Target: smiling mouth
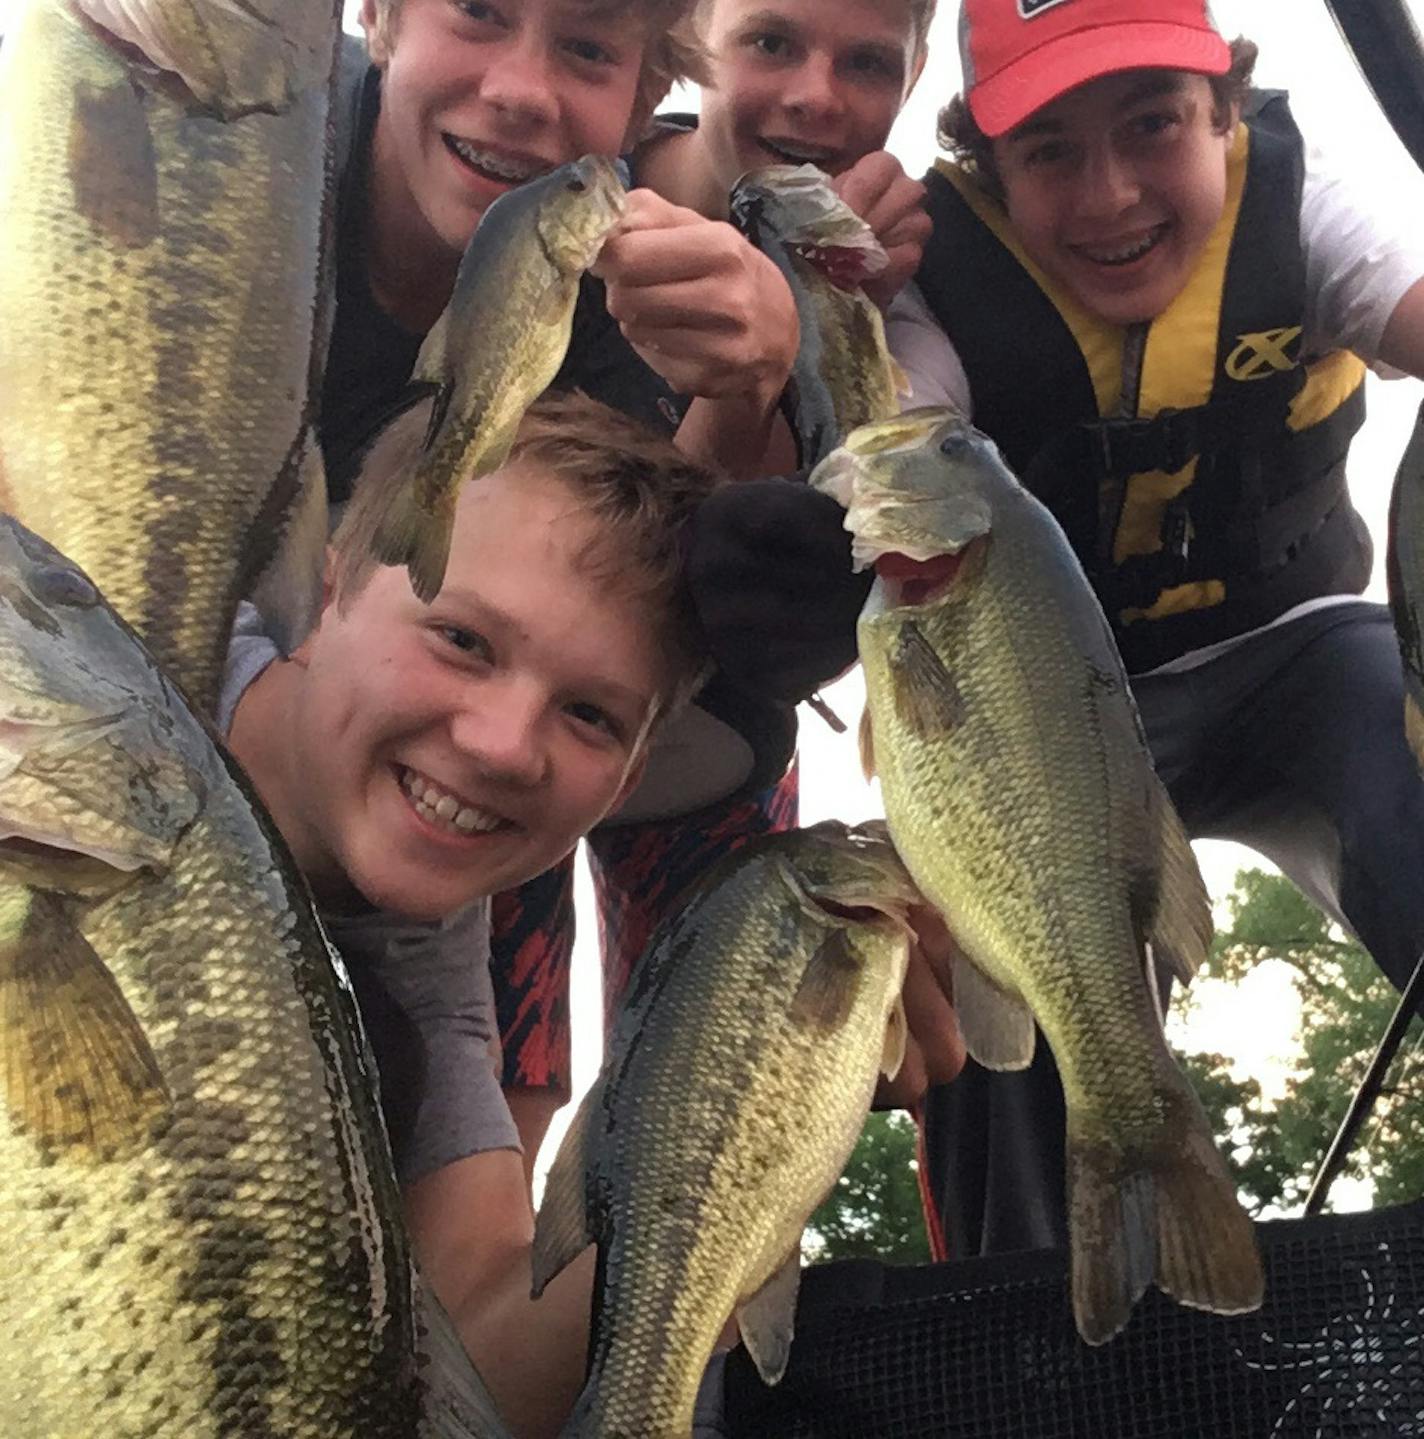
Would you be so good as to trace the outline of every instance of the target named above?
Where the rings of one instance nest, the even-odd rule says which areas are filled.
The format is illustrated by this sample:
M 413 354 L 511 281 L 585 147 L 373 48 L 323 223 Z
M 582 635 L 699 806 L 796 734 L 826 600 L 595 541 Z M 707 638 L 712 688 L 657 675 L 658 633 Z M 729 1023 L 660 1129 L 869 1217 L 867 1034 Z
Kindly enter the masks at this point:
M 1146 256 L 1162 242 L 1171 227 L 1169 222 L 1163 222 L 1133 241 L 1111 245 L 1070 245 L 1069 249 L 1077 256 L 1094 264 L 1109 267 L 1120 267 L 1132 264 Z
M 497 814 L 469 804 L 460 797 L 443 789 L 423 775 L 403 766 L 399 772 L 399 783 L 416 813 L 434 828 L 464 837 L 515 828 L 512 822 Z
M 529 157 L 516 157 L 494 153 L 446 132 L 442 138 L 447 149 L 466 167 L 482 177 L 500 184 L 517 185 L 546 172 L 550 167 L 542 161 Z
M 836 152 L 830 149 L 797 141 L 780 139 L 774 140 L 759 136 L 758 143 L 781 163 L 792 165 L 811 164 L 824 168 L 826 162 L 832 159 Z

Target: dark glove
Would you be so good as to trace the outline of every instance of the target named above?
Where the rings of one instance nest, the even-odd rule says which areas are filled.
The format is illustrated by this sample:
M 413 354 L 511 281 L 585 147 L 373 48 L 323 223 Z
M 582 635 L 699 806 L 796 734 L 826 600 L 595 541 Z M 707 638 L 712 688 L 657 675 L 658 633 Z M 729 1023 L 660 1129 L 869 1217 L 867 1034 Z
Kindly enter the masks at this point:
M 739 687 L 773 699 L 799 702 L 855 661 L 855 623 L 870 588 L 871 573 L 852 574 L 849 535 L 843 527 L 845 510 L 833 500 L 794 479 L 770 478 L 731 483 L 714 491 L 699 507 L 688 536 L 686 579 L 714 660 L 727 679 Z

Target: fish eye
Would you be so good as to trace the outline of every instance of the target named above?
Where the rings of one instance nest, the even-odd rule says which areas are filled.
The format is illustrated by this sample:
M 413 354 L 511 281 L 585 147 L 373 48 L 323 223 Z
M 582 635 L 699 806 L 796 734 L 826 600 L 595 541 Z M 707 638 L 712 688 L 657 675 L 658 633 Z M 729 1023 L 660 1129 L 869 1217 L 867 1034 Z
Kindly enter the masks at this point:
M 952 458 L 959 455 L 968 448 L 969 442 L 968 436 L 961 431 L 957 431 L 945 437 L 941 442 L 939 447 L 941 454 Z
M 99 594 L 92 582 L 78 570 L 46 564 L 34 571 L 29 582 L 31 593 L 40 604 L 76 608 L 91 608 L 99 602 Z
M 584 193 L 587 189 L 587 184 L 579 177 L 575 176 L 570 178 L 567 188 L 571 193 Z

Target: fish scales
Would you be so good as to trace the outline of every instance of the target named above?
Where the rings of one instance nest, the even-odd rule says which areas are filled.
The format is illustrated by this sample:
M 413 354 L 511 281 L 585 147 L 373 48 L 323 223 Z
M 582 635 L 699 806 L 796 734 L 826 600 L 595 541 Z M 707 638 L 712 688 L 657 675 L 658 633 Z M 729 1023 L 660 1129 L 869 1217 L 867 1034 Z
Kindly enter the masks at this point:
M 1184 1302 L 1228 1313 L 1258 1305 L 1262 1278 L 1252 1232 L 1195 1096 L 1165 1043 L 1149 962 L 1187 979 L 1204 956 L 1211 932 L 1208 899 L 1183 829 L 1157 777 L 1107 622 L 1061 530 L 1046 509 L 1012 478 L 990 442 L 949 410 L 922 410 L 855 432 L 812 480 L 847 504 L 855 551 L 880 567 L 857 633 L 867 692 L 866 752 L 881 782 L 890 832 L 913 878 L 944 918 L 966 957 L 954 970 L 955 1000 L 969 1052 L 990 1068 L 1021 1068 L 1032 1057 L 1035 1019 L 1053 1049 L 1067 1101 L 1070 1228 L 1075 1316 L 1084 1338 L 1101 1343 L 1123 1326 L 1137 1297 L 1153 1279 Z
M 725 1320 L 740 1307 L 749 1344 L 768 1334 L 763 1354 L 789 1342 L 794 1287 L 776 1288 L 789 1259 L 794 1278 L 802 1226 L 837 1178 L 865 1120 L 874 1086 L 902 1029 L 895 1019 L 907 948 L 903 919 L 913 889 L 885 840 L 847 840 L 844 827 L 828 826 L 747 846 L 651 944 L 611 1040 L 609 1059 L 551 1169 L 536 1234 L 536 1278 L 540 1284 L 591 1237 L 599 1246 L 600 1285 L 591 1348 L 590 1381 L 565 1433 L 649 1439 L 690 1434 L 696 1391 Z M 760 1290 L 781 1297 L 760 1320 L 745 1307 Z M 857 919 L 828 911 L 814 895 L 856 909 Z
M 81 575 L 9 519 L 0 526 L 0 1154 L 0 1402 L 16 1439 L 111 1435 L 118 1439 L 188 1439 L 245 1434 L 297 1439 L 410 1439 L 417 1434 L 503 1435 L 496 1421 L 437 1425 L 427 1404 L 431 1347 L 354 1000 L 282 845 L 225 753 Z
M 341 10 L 329 0 L 304 0 L 281 18 L 312 30 L 314 43 L 292 64 L 291 94 L 260 110 L 225 119 L 166 76 L 130 58 L 64 5 L 32 0 L 7 37 L 0 64 L 0 460 L 6 507 L 81 565 L 200 704 L 214 702 L 234 607 L 273 561 L 297 513 L 309 516 L 307 570 L 294 584 L 317 594 L 325 496 L 313 432 L 317 335 L 322 319 L 328 109 Z

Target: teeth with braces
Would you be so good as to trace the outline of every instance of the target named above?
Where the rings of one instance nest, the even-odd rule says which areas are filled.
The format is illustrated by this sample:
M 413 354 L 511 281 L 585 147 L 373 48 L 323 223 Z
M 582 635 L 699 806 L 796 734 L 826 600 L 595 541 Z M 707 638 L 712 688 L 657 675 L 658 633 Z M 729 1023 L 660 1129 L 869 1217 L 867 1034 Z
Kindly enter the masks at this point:
M 1162 231 L 1156 228 L 1135 244 L 1116 251 L 1097 251 L 1084 247 L 1080 247 L 1086 256 L 1099 264 L 1118 265 L 1128 263 L 1139 258 L 1155 247 L 1161 237 Z
M 501 179 L 517 182 L 525 181 L 539 173 L 540 167 L 527 163 L 523 164 L 499 157 L 475 147 L 464 140 L 451 136 L 448 142 L 460 157 L 468 163 Z
M 457 798 L 444 791 L 413 771 L 406 769 L 403 774 L 401 784 L 414 803 L 414 807 L 420 816 L 437 827 L 461 834 L 482 833 L 493 831 L 507 823 L 500 816 L 463 805 Z
M 804 163 L 817 164 L 830 157 L 833 152 L 819 147 L 806 148 L 798 144 L 788 144 L 782 141 L 767 139 L 762 139 L 763 145 L 794 163 Z

